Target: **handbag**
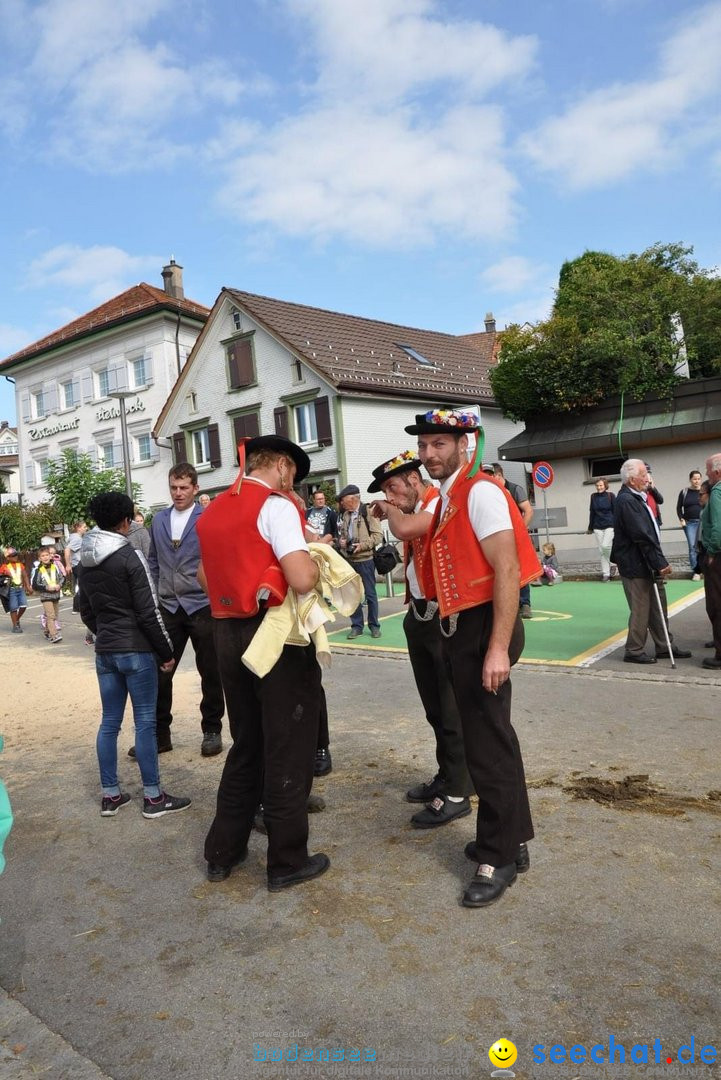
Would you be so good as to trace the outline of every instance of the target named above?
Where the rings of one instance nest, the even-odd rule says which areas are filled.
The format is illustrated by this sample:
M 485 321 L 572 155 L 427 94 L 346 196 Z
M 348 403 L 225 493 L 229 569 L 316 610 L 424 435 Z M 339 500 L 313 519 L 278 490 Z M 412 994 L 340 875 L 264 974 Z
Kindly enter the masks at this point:
M 401 560 L 395 545 L 387 542 L 382 544 L 373 551 L 373 560 L 376 571 L 381 575 L 385 575 L 392 572 Z

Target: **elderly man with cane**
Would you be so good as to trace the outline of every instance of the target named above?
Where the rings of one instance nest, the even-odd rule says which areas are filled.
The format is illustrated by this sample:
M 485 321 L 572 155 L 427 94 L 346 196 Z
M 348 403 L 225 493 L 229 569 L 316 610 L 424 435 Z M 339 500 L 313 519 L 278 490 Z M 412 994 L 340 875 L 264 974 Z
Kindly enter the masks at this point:
M 630 612 L 624 662 L 640 664 L 654 664 L 661 658 L 689 658 L 691 653 L 672 644 L 672 636 L 669 632 L 665 588 L 665 578 L 671 575 L 672 569 L 661 548 L 659 528 L 654 514 L 647 501 L 648 473 L 645 463 L 639 459 L 628 459 L 621 467 L 622 487 L 615 500 L 614 513 L 614 540 L 611 558 L 618 566 Z M 655 647 L 655 655 L 650 655 L 644 650 L 649 631 Z

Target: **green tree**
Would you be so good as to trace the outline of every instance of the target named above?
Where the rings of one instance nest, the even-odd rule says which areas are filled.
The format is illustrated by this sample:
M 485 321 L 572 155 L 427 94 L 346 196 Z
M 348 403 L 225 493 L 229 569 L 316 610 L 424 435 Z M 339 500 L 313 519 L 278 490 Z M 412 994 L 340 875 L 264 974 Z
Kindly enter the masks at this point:
M 51 503 L 43 503 L 25 508 L 14 504 L 0 505 L 0 540 L 4 546 L 13 546 L 23 552 L 37 547 L 42 536 L 48 532 L 52 532 L 58 520 L 55 509 Z
M 652 246 L 641 254 L 618 257 L 604 252 L 589 252 L 563 265 L 551 318 L 532 327 L 512 327 L 503 334 L 499 366 L 491 372 L 491 388 L 505 415 L 519 421 L 546 412 L 578 412 L 620 391 L 638 399 L 649 392 L 668 397 L 679 379 L 676 369 L 680 357 L 676 318 L 681 317 L 691 377 L 714 375 L 721 371 L 721 282 L 690 259 L 692 249 L 677 244 Z
M 62 520 L 67 526 L 86 518 L 88 501 L 96 494 L 111 490 L 125 490 L 125 479 L 123 470 L 114 468 L 97 470 L 89 454 L 66 449 L 59 459 L 49 462 L 46 486 L 53 499 L 58 520 Z M 132 485 L 135 502 L 139 498 L 140 490 L 139 485 Z

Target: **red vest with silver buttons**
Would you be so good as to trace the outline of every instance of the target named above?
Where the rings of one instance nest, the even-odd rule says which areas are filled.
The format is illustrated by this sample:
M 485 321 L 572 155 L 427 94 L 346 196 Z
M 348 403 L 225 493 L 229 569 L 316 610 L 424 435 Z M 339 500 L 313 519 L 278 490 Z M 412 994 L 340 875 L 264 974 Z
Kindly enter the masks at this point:
M 520 567 L 519 588 L 537 578 L 541 572 L 539 561 L 518 507 L 507 489 L 489 476 L 482 474 L 469 478 L 470 464 L 462 468 L 449 493 L 448 503 L 442 518 L 438 506 L 432 526 L 429 548 L 430 558 L 426 558 L 423 568 L 423 586 L 426 596 L 433 596 L 438 600 L 441 617 L 489 602 L 493 599 L 495 576 L 494 571 L 484 554 L 472 527 L 468 512 L 468 496 L 474 483 L 492 483 L 502 491 L 508 505 Z
M 426 592 L 426 577 L 423 566 L 430 563 L 430 543 L 433 533 L 433 523 L 428 531 L 422 536 L 409 541 L 404 541 L 404 567 L 407 568 L 412 554 L 418 583 L 423 588 L 426 600 L 435 599 L 435 587 L 430 593 Z M 421 510 L 425 509 L 431 501 L 440 497 L 438 489 L 434 485 L 424 489 L 421 499 Z M 406 589 L 405 602 L 409 604 L 411 597 L 407 576 L 406 578 Z

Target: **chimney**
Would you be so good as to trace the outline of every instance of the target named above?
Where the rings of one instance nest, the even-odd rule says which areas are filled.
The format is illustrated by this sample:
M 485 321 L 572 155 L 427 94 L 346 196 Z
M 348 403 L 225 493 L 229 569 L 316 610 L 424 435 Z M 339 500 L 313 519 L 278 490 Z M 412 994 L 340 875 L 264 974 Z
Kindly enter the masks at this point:
M 163 267 L 162 274 L 164 285 L 164 291 L 170 296 L 177 299 L 184 299 L 183 280 L 183 268 L 175 262 L 174 258 L 171 257 L 169 264 Z
M 492 312 L 488 312 L 485 317 L 485 329 L 487 333 L 496 333 L 496 322 Z

